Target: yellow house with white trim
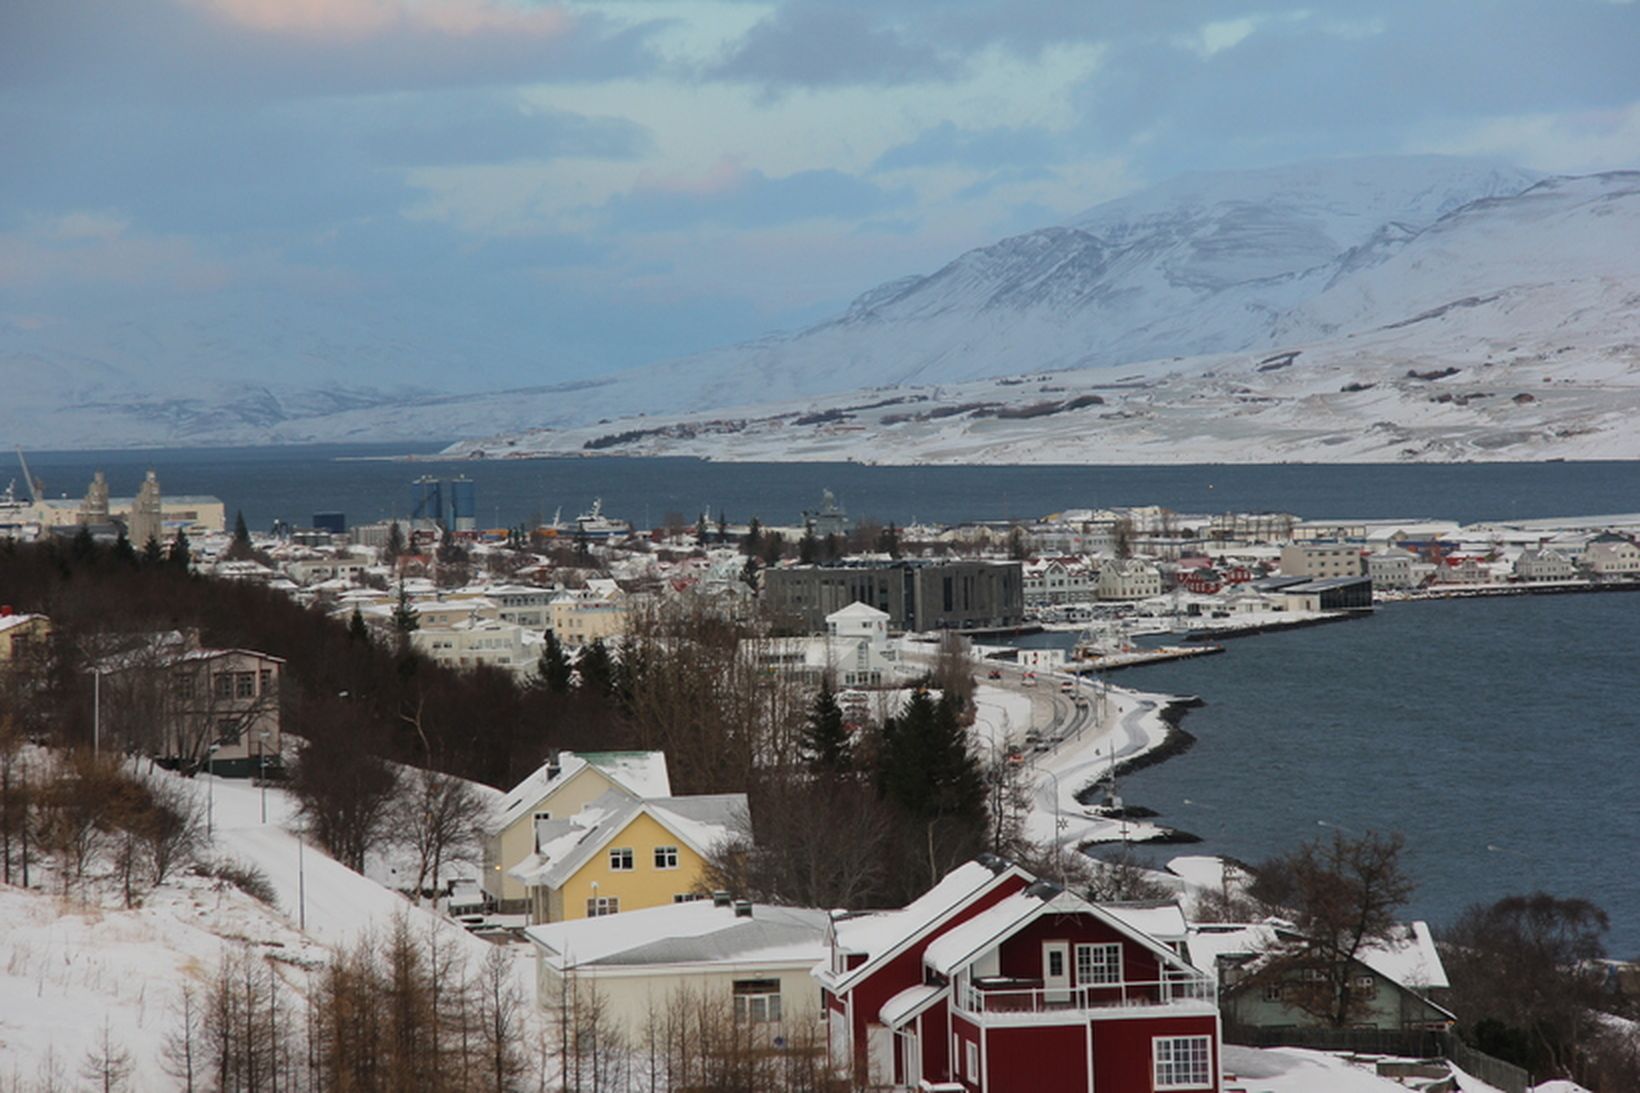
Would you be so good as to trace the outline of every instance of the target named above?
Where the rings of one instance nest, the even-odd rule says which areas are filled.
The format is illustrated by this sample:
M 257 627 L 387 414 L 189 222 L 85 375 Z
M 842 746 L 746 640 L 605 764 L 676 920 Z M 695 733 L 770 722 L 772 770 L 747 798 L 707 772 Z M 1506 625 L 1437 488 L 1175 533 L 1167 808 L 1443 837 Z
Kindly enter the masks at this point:
M 509 872 L 537 852 L 536 822 L 571 817 L 595 800 L 615 790 L 632 798 L 667 797 L 671 794 L 665 754 L 657 751 L 603 752 L 576 753 L 565 751 L 550 759 L 510 791 L 492 821 L 484 845 L 482 885 L 489 899 L 503 912 L 525 911 L 529 895 L 524 884 Z
M 540 819 L 536 824 L 536 852 L 508 872 L 528 888 L 530 921 L 539 923 L 596 917 L 690 901 L 704 893 L 708 857 L 719 844 L 733 838 L 748 816 L 746 794 L 703 795 L 639 799 L 614 789 L 566 819 Z

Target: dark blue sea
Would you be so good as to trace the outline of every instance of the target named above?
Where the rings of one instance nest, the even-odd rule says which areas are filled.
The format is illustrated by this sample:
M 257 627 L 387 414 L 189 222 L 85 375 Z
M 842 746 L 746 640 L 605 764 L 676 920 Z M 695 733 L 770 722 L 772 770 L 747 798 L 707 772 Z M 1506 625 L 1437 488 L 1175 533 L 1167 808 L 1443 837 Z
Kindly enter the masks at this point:
M 355 446 L 141 450 L 29 454 L 31 470 L 53 496 L 80 497 L 94 470 L 105 469 L 115 496 L 131 496 L 147 468 L 155 469 L 166 494 L 214 494 L 244 513 L 252 528 L 267 528 L 276 519 L 306 525 L 316 511 L 343 511 L 352 523 L 405 515 L 411 506 L 410 480 L 420 475 L 465 475 L 474 480 L 479 523 L 508 526 L 561 511 L 570 519 L 601 496 L 606 513 L 649 527 L 675 511 L 692 521 L 702 510 L 726 513 L 731 522 L 794 523 L 829 487 L 852 516 L 902 523 L 1030 517 L 1069 508 L 1157 504 L 1188 513 L 1289 511 L 1306 517 L 1445 517 L 1465 521 L 1640 511 L 1640 463 L 1389 465 L 890 467 L 845 464 L 714 463 L 691 459 L 597 457 L 515 461 L 394 462 L 380 458 L 418 448 Z M 0 450 L 0 485 L 18 473 Z M 433 454 L 443 443 L 431 441 L 418 452 Z
M 1612 950 L 1627 957 L 1640 950 L 1640 595 L 1608 594 L 1393 605 L 1367 620 L 1233 641 L 1223 656 L 1123 672 L 1118 681 L 1145 689 L 1199 695 L 1207 703 L 1183 721 L 1198 741 L 1192 750 L 1127 780 L 1124 796 L 1161 811 L 1163 821 L 1205 837 L 1200 849 L 1255 861 L 1339 826 L 1349 832 L 1402 830 L 1419 887 L 1410 912 L 1440 924 L 1473 902 L 1533 888 L 1594 899 L 1613 915 Z M 676 513 L 725 512 L 731 521 L 792 522 L 831 488 L 852 515 L 899 523 L 1034 516 L 1070 507 L 1160 504 L 1182 512 L 1285 511 L 1308 517 L 1445 517 L 1463 521 L 1605 514 L 1640 511 L 1640 463 L 1470 464 L 1441 466 L 877 467 L 849 464 L 722 464 L 680 459 L 579 458 L 510 462 L 394 462 L 372 459 L 404 450 L 355 447 L 39 453 L 29 460 L 51 495 L 79 496 L 94 469 L 105 469 L 115 494 L 130 494 L 146 468 L 156 469 L 166 493 L 215 493 L 257 528 L 340 509 L 355 523 L 407 513 L 414 476 L 465 474 L 476 482 L 479 522 L 507 525 L 562 511 L 568 519 L 601 496 L 606 512 L 645 525 Z

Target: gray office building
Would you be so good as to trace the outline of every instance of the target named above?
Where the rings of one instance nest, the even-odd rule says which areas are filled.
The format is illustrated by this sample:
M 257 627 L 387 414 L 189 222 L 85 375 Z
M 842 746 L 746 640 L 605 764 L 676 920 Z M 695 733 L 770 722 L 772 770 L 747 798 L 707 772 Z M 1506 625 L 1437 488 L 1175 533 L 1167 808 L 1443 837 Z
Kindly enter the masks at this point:
M 1021 565 L 1016 562 L 905 560 L 771 568 L 762 572 L 765 602 L 774 614 L 795 620 L 811 632 L 823 632 L 827 615 L 860 601 L 889 613 L 891 628 L 907 631 L 993 629 L 1015 627 L 1023 622 L 1023 585 Z

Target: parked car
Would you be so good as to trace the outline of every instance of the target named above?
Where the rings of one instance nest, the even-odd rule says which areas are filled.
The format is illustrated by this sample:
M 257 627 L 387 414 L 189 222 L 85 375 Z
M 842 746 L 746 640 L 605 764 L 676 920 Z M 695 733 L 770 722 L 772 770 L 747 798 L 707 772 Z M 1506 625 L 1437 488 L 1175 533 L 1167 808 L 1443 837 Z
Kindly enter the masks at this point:
M 992 668 L 988 673 L 987 678 L 991 680 L 1000 680 L 1002 677 L 1002 671 L 998 668 Z

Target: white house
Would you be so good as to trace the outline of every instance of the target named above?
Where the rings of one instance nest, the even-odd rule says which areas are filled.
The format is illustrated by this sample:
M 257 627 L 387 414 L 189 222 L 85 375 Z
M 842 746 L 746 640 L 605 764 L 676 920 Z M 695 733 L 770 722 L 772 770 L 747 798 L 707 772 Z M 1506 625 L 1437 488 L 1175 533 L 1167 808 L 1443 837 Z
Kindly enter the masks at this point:
M 1597 576 L 1604 577 L 1627 576 L 1640 574 L 1640 546 L 1622 536 L 1608 533 L 1598 536 L 1589 542 L 1583 553 L 1581 561 L 1584 568 Z
M 1524 582 L 1560 581 L 1573 579 L 1577 574 L 1576 568 L 1568 557 L 1556 550 L 1545 547 L 1524 550 L 1513 563 L 1513 573 L 1517 580 Z
M 594 918 L 535 925 L 526 931 L 536 957 L 537 1002 L 544 1009 L 560 1008 L 571 990 L 594 991 L 614 1022 L 636 1039 L 649 1018 L 684 998 L 721 1005 L 724 1015 L 772 1029 L 804 1027 L 820 1020 L 819 997 L 809 971 L 827 955 L 828 913 L 817 910 L 711 900 L 699 900 Z
M 1366 555 L 1366 569 L 1375 589 L 1392 590 L 1404 590 L 1416 587 L 1416 579 L 1414 575 L 1414 555 L 1401 548 L 1391 548 Z
M 522 627 L 495 619 L 471 618 L 448 626 L 436 627 L 423 626 L 409 634 L 411 647 L 443 666 L 464 669 L 484 666 L 504 669 L 524 679 L 536 670 L 536 659 L 526 652 Z

